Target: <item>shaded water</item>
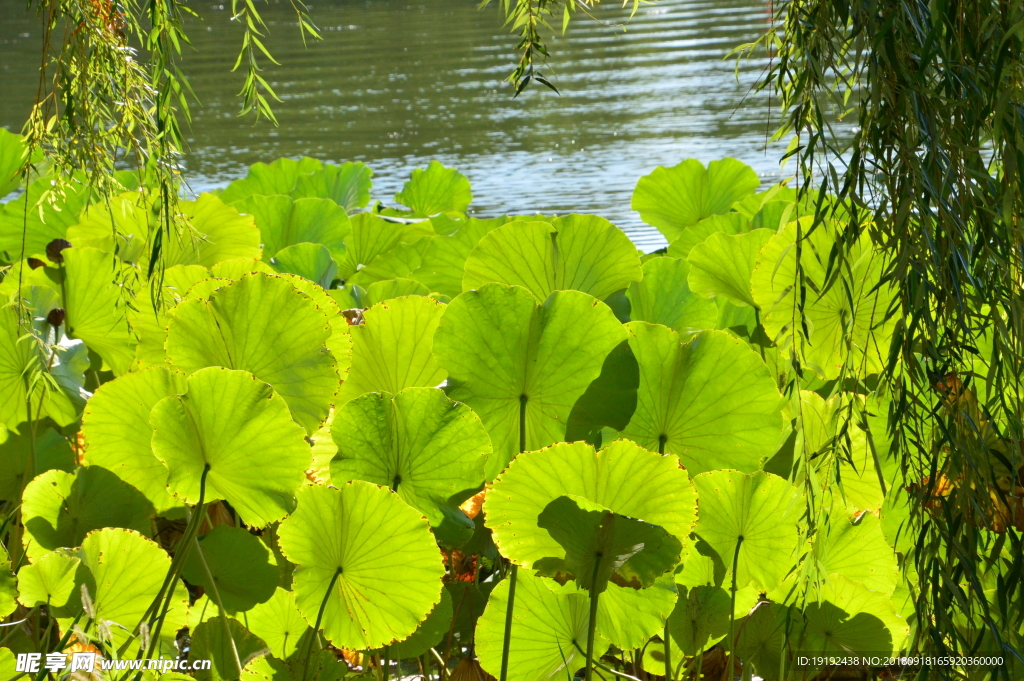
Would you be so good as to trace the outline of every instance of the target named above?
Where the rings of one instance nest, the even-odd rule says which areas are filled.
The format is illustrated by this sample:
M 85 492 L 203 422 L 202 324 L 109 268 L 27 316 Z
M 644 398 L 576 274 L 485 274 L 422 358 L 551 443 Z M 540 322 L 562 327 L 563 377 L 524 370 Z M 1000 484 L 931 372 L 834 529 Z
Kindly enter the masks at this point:
M 190 2 L 204 20 L 187 22 L 193 45 L 184 65 L 199 99 L 189 137 L 188 178 L 195 192 L 225 185 L 254 162 L 308 155 L 327 161 L 363 160 L 374 170 L 374 198 L 388 202 L 413 169 L 435 158 L 466 173 L 474 187 L 473 211 L 482 216 L 510 212 L 593 212 L 609 217 L 646 250 L 664 242 L 629 209 L 630 197 L 637 179 L 659 165 L 672 165 L 689 156 L 706 161 L 731 155 L 753 166 L 768 180 L 778 179 L 779 148 L 763 150 L 769 122 L 766 99 L 748 93 L 765 64 L 764 60 L 742 61 L 737 82 L 734 61 L 723 56 L 765 29 L 769 14 L 765 0 L 664 0 L 641 6 L 626 30 L 579 17 L 567 36 L 551 40 L 553 63 L 547 69 L 562 95 L 534 87 L 515 100 L 505 79 L 513 66 L 515 41 L 503 28 L 496 6 L 477 11 L 476 0 L 313 0 L 311 13 L 325 40 L 303 47 L 289 3 L 259 4 L 271 31 L 269 44 L 282 66 L 267 65 L 265 74 L 283 101 L 275 106 L 280 127 L 236 117 L 241 74 L 231 73 L 241 29 L 229 20 L 228 3 Z M 24 0 L 0 0 L 0 126 L 19 131 L 38 85 L 39 21 L 24 12 Z M 613 1 L 595 14 L 611 25 L 629 18 Z

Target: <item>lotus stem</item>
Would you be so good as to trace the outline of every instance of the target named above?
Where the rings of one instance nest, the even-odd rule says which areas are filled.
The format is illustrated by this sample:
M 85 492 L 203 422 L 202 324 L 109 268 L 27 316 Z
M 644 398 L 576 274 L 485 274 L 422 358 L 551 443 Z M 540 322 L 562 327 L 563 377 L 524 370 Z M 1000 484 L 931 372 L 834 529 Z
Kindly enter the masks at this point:
M 513 563 L 511 567 L 509 580 L 509 591 L 503 638 L 502 657 L 499 681 L 507 681 L 508 666 L 511 638 L 511 634 L 518 569 L 517 565 Z
M 381 657 L 381 663 L 382 681 L 389 681 L 390 663 L 388 646 L 384 646 Z
M 672 674 L 671 655 L 670 642 L 669 625 L 667 617 L 666 620 L 663 637 L 664 641 L 665 673 L 665 681 L 672 681 Z
M 729 646 L 726 657 L 726 668 L 727 678 L 733 678 L 732 669 L 734 665 L 735 651 L 734 626 L 735 628 L 735 610 L 737 586 L 737 576 L 738 558 L 744 537 L 740 534 L 735 548 L 732 569 L 731 596 L 731 604 L 729 618 L 729 633 L 728 644 Z
M 312 648 L 314 639 L 318 639 L 321 625 L 326 606 L 335 584 L 342 571 L 342 567 L 338 567 L 332 577 L 327 588 L 323 599 L 320 605 L 313 632 L 309 638 L 307 643 L 303 671 L 302 681 L 306 681 L 309 669 L 309 661 L 312 654 Z
M 586 658 L 585 681 L 591 681 L 593 672 L 593 658 L 599 597 L 600 593 L 597 589 L 597 578 L 600 567 L 602 555 L 598 553 L 595 563 L 591 580 L 590 597 L 590 604 L 588 625 Z

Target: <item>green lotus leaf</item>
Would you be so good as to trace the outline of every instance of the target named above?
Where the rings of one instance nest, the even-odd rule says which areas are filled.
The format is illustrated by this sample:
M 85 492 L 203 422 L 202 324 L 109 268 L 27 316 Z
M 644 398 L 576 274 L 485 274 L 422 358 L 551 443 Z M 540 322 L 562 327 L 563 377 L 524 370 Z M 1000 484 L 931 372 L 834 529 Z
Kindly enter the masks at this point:
M 756 229 L 739 235 L 730 235 L 720 232 L 712 234 L 703 242 L 691 249 L 688 259 L 691 268 L 688 281 L 690 289 L 707 298 L 722 296 L 735 303 L 756 306 L 750 291 L 750 277 L 760 250 L 775 233 L 766 229 Z
M 426 618 L 412 635 L 405 639 L 387 647 L 386 651 L 388 659 L 397 660 L 419 657 L 442 642 L 449 632 L 453 616 L 453 609 L 451 597 L 447 589 L 441 591 L 441 599 Z
M 561 496 L 550 502 L 538 516 L 536 525 L 547 532 L 563 550 L 563 557 L 552 556 L 533 563 L 542 573 L 556 576 L 568 574 L 581 587 L 592 593 L 602 593 L 612 579 L 618 585 L 638 589 L 650 587 L 657 578 L 678 564 L 682 547 L 681 542 L 663 528 L 608 510 L 579 497 Z
M 66 238 L 76 247 L 90 247 L 116 254 L 122 261 L 141 264 L 148 257 L 151 226 L 157 219 L 157 215 L 139 192 L 126 192 L 99 203 L 90 204 L 81 214 L 78 223 L 68 228 Z
M 131 530 L 109 527 L 89 532 L 76 555 L 81 562 L 76 573 L 75 585 L 67 605 L 54 611 L 62 630 L 67 631 L 72 620 L 84 608 L 95 623 L 103 623 L 102 629 L 116 647 L 123 644 L 157 595 L 170 567 L 170 556 L 154 542 Z M 177 631 L 185 625 L 188 603 L 188 594 L 182 583 L 176 580 L 174 592 L 154 656 L 175 657 L 177 652 L 174 642 Z M 128 655 L 135 658 L 133 649 Z
M 209 268 L 209 272 L 216 278 L 231 280 L 236 280 L 241 279 L 244 275 L 258 272 L 268 274 L 276 274 L 271 266 L 265 262 L 261 260 L 253 258 L 236 258 L 223 261 Z
M 487 233 L 466 260 L 462 290 L 475 289 L 492 282 L 521 286 L 531 291 L 539 300 L 545 300 L 555 290 L 579 290 L 601 299 L 641 279 L 640 261 L 635 247 L 624 233 L 605 219 L 589 215 L 570 215 L 550 222 L 512 221 Z
M 414 280 L 403 278 L 385 280 L 372 283 L 367 288 L 361 302 L 363 307 L 370 307 L 384 301 L 411 295 L 426 296 L 430 294 L 430 290 L 422 284 Z
M 210 277 L 209 271 L 200 265 L 179 265 L 164 269 L 162 286 L 154 291 L 150 286 L 140 286 L 133 302 L 126 311 L 129 323 L 138 340 L 133 368 L 167 367 L 167 359 L 164 347 L 167 331 L 167 311 L 185 298 L 188 293 L 197 283 Z M 159 297 L 160 305 L 154 305 L 153 296 L 154 292 Z
M 17 679 L 21 674 L 16 671 L 17 667 L 15 654 L 8 648 L 2 647 L 0 650 L 0 678 L 11 679 Z
M 295 593 L 278 587 L 271 598 L 265 602 L 256 605 L 246 612 L 239 615 L 247 629 L 264 641 L 274 656 L 282 660 L 288 659 L 296 652 L 300 641 L 310 628 L 296 606 Z
M 782 581 L 795 561 L 799 535 L 797 524 L 802 508 L 799 491 L 786 480 L 777 476 L 761 472 L 744 475 L 732 469 L 702 473 L 694 478 L 701 510 L 694 533 L 714 550 L 730 571 L 735 564 L 735 580 L 740 586 L 752 582 L 763 590 L 772 589 Z
M 18 590 L 15 575 L 11 569 L 11 564 L 9 556 L 5 548 L 0 545 L 0 618 L 5 618 L 13 612 L 17 607 Z
M 52 240 L 65 237 L 68 228 L 78 222 L 78 215 L 87 204 L 91 193 L 86 183 L 77 178 L 71 182 L 61 184 L 58 192 L 49 176 L 34 180 L 28 187 L 28 191 L 13 201 L 0 205 L 0 252 L 6 252 L 7 256 L 4 260 L 11 262 L 30 257 L 46 259 L 46 247 Z
M 366 290 L 375 283 L 399 279 L 409 279 L 414 271 L 422 264 L 422 255 L 429 245 L 429 238 L 411 237 L 407 230 L 402 242 L 385 252 L 378 255 L 368 264 L 362 267 L 354 274 L 349 277 L 347 281 L 349 285 L 357 285 Z
M 764 202 L 752 219 L 752 229 L 769 229 L 774 233 L 790 222 L 798 219 L 797 203 L 790 199 L 779 199 Z M 811 212 L 815 209 L 811 206 L 807 206 L 802 214 L 807 215 L 806 208 L 810 208 Z
M 473 523 L 457 506 L 484 484 L 485 466 L 492 453 L 489 437 L 481 421 L 468 406 L 454 402 L 438 388 L 408 388 L 396 394 L 368 393 L 348 402 L 336 412 L 331 433 L 338 450 L 330 465 L 331 479 L 336 483 L 352 480 L 362 480 L 391 488 L 407 503 L 425 515 L 443 542 L 449 545 L 461 545 L 473 534 Z
M 401 243 L 406 233 L 406 226 L 400 223 L 387 221 L 370 213 L 361 213 L 351 217 L 351 231 L 345 241 L 346 249 L 344 255 L 338 262 L 338 277 L 343 280 L 348 280 L 361 269 L 371 264 L 377 257 L 390 251 Z
M 107 527 L 118 527 L 132 529 L 144 534 L 151 534 L 152 506 L 142 494 L 107 470 L 96 466 L 78 467 L 73 474 L 57 470 L 47 471 L 33 480 L 26 486 L 22 499 L 22 513 L 25 529 L 24 542 L 28 556 L 34 561 L 53 549 L 78 547 L 90 531 Z
M 344 316 L 341 309 L 327 290 L 314 282 L 299 276 L 286 274 L 280 276 L 300 291 L 310 297 L 319 309 L 327 315 L 331 329 L 331 335 L 324 344 L 335 358 L 337 371 L 341 379 L 344 380 L 350 367 L 353 341 L 348 321 Z
M 75 585 L 75 576 L 80 562 L 79 558 L 58 552 L 48 552 L 30 564 L 24 565 L 18 573 L 19 602 L 26 607 L 41 605 L 51 606 L 59 608 L 67 604 Z
M 344 209 L 333 201 L 323 198 L 310 198 L 294 199 L 288 196 L 276 195 L 253 195 L 230 204 L 241 212 L 252 216 L 260 232 L 264 257 L 274 256 L 283 249 L 296 244 L 305 243 L 321 244 L 327 248 L 334 257 L 341 257 L 345 250 L 344 241 L 351 230 L 350 220 Z
M 597 630 L 612 645 L 624 650 L 642 647 L 652 636 L 663 632 L 665 621 L 674 608 L 677 596 L 670 574 L 657 579 L 652 587 L 639 590 L 610 583 L 601 595 L 598 605 Z
M 850 522 L 844 510 L 834 509 L 827 524 L 820 526 L 814 544 L 813 555 L 823 574 L 830 575 L 838 574 L 865 585 L 868 589 L 890 596 L 898 585 L 899 569 L 894 551 L 887 542 L 881 528 L 881 521 L 871 513 L 862 513 L 856 522 Z
M 239 514 L 246 525 L 258 527 L 280 519 L 293 509 L 295 490 L 303 481 L 312 458 L 302 429 L 290 417 L 287 404 L 271 387 L 248 372 L 212 367 L 197 371 L 188 378 L 186 393 L 164 398 L 153 407 L 149 418 L 153 430 L 152 449 L 169 470 L 166 487 L 181 500 L 194 505 L 199 501 L 201 479 L 206 471 L 206 500 L 226 499 Z M 231 411 L 224 411 L 224 405 L 232 405 Z
M 291 194 L 295 199 L 314 198 L 330 199 L 346 211 L 350 213 L 360 208 L 365 208 L 369 203 L 372 184 L 372 172 L 363 162 L 347 162 L 340 165 L 328 164 L 307 174 L 299 174 Z
M 714 303 L 691 291 L 687 279 L 691 268 L 685 260 L 666 257 L 651 259 L 643 265 L 643 280 L 630 284 L 626 294 L 631 306 L 630 317 L 633 321 L 642 321 L 666 326 L 686 337 L 703 330 L 715 328 L 719 308 Z
M 360 650 L 378 648 L 411 635 L 440 599 L 444 569 L 439 551 L 425 519 L 391 491 L 363 481 L 352 481 L 335 488 L 309 486 L 299 489 L 297 510 L 280 524 L 278 532 L 281 550 L 296 567 L 293 578 L 296 601 L 307 622 L 315 623 L 324 603 L 322 625 L 325 636 L 336 646 Z
M 660 526 L 682 543 L 686 543 L 696 518 L 697 494 L 688 476 L 675 456 L 662 456 L 643 449 L 630 441 L 620 440 L 597 452 L 587 443 L 559 443 L 543 450 L 521 453 L 489 487 L 484 504 L 486 522 L 502 555 L 524 567 L 531 568 L 548 557 L 564 555 L 564 548 L 545 530 L 538 526 L 538 518 L 551 502 L 565 495 L 573 495 L 616 513 Z M 644 494 L 636 494 L 635 490 L 643 488 Z
M 788 607 L 765 601 L 759 604 L 745 620 L 737 623 L 737 635 L 736 652 L 744 660 L 749 660 L 759 676 L 768 681 L 778 681 L 784 664 L 787 672 L 792 669 L 792 662 L 786 648 L 788 639 L 796 637 L 797 622 L 791 620 L 794 612 Z
M 266 602 L 273 596 L 278 580 L 278 570 L 266 546 L 256 537 L 244 529 L 226 525 L 219 525 L 197 539 L 202 552 L 201 557 L 196 550 L 191 551 L 183 568 L 182 575 L 190 584 L 202 586 L 208 594 L 216 587 L 225 609 L 231 614 L 248 610 L 258 604 Z
M 435 387 L 445 379 L 445 373 L 438 365 L 431 351 L 431 342 L 446 306 L 431 299 L 420 296 L 405 296 L 377 304 L 363 312 L 364 323 L 350 328 L 353 342 L 352 367 L 338 394 L 337 405 L 369 392 L 384 392 L 395 394 L 409 387 Z
M 603 428 L 621 429 L 626 427 L 637 405 L 637 392 L 639 385 L 639 366 L 626 340 L 622 341 L 605 358 L 600 375 L 593 381 L 574 405 L 566 425 L 565 441 L 585 440 L 597 447 L 601 446 Z
M 195 679 L 206 681 L 234 681 L 239 679 L 241 672 L 247 661 L 266 652 L 266 643 L 244 627 L 235 618 L 226 618 L 226 628 L 224 615 L 219 615 L 199 624 L 191 634 L 190 660 L 211 660 L 211 668 L 207 670 L 196 670 Z
M 453 641 L 467 643 L 474 640 L 478 620 L 485 608 L 488 594 L 495 584 L 466 582 L 446 582 L 445 586 L 453 605 L 453 620 L 450 630 L 454 637 Z M 464 546 L 462 550 L 465 554 L 468 548 Z M 498 556 L 495 549 L 493 556 Z
M 330 320 L 309 296 L 297 290 L 287 279 L 257 273 L 245 275 L 236 282 L 219 288 L 210 295 L 209 300 L 190 300 L 181 303 L 171 311 L 168 329 L 167 352 L 172 364 L 189 374 L 210 365 L 248 371 L 274 387 L 287 403 L 294 418 L 311 434 L 326 418 L 338 385 L 336 361 L 325 344 L 332 336 Z
M 643 221 L 657 228 L 672 242 L 690 226 L 709 216 L 728 213 L 734 203 L 753 193 L 760 184 L 760 179 L 750 167 L 732 157 L 710 162 L 706 168 L 697 159 L 688 159 L 671 168 L 659 166 L 651 173 L 640 179 L 633 193 L 631 207 L 638 212 Z
M 233 182 L 219 195 L 225 203 L 233 203 L 253 195 L 291 195 L 300 177 L 322 169 L 324 165 L 319 161 L 306 156 L 297 161 L 285 158 L 279 159 L 270 164 L 258 163 L 250 166 L 246 177 Z
M 797 274 L 796 248 L 797 222 L 786 226 L 765 245 L 759 256 L 751 280 L 753 299 L 762 311 L 762 321 L 765 331 L 781 348 L 795 348 L 803 364 L 825 379 L 836 379 L 845 363 L 850 363 L 865 375 L 879 371 L 885 366 L 889 350 L 889 342 L 896 319 L 885 319 L 896 291 L 892 283 L 880 283 L 885 267 L 884 258 L 873 246 L 866 232 L 851 249 L 842 265 L 829 266 L 837 225 L 826 222 L 804 237 L 801 248 L 800 275 L 805 283 L 806 295 L 794 287 Z M 803 306 L 804 330 L 795 339 L 792 322 L 795 314 L 799 319 L 798 304 Z M 827 273 L 831 268 L 838 279 L 827 286 Z M 800 222 L 805 230 L 809 227 L 810 217 Z
M 896 611 L 889 596 L 869 590 L 866 586 L 841 575 L 831 576 L 818 595 L 818 600 L 804 607 L 804 623 L 799 650 L 818 655 L 854 655 L 861 653 L 886 656 L 900 649 L 910 629 Z
M 608 306 L 579 291 L 556 291 L 542 304 L 525 288 L 489 283 L 479 289 L 463 293 L 448 305 L 434 339 L 434 352 L 441 367 L 449 371 L 448 393 L 452 398 L 466 403 L 480 416 L 488 430 L 497 457 L 487 475 L 490 479 L 520 451 L 520 436 L 525 435 L 525 450 L 537 449 L 562 440 L 573 405 L 600 374 L 605 358 L 624 338 L 624 330 Z
M 16 431 L 5 431 L 0 434 L 0 481 L 0 500 L 14 502 L 20 501 L 23 488 L 30 480 L 47 471 L 55 469 L 70 473 L 75 468 L 75 456 L 67 440 L 51 428 L 47 428 L 34 435 L 22 435 Z
M 674 330 L 642 322 L 633 322 L 626 325 L 629 343 L 639 364 L 641 379 L 636 410 L 629 424 L 620 434 L 647 448 L 677 454 L 688 470 L 695 473 L 729 467 L 748 472 L 755 470 L 778 449 L 783 428 L 781 413 L 782 400 L 770 371 L 758 355 L 743 342 L 723 331 L 703 331 L 684 344 Z
M 10 429 L 26 421 L 32 420 L 28 413 L 28 404 L 40 405 L 37 409 L 46 409 L 53 397 L 60 401 L 63 396 L 59 391 L 50 390 L 43 381 L 32 381 L 31 377 L 41 375 L 45 368 L 38 341 L 26 333 L 26 328 L 22 321 L 16 304 L 0 307 L 0 423 Z
M 19 174 L 28 157 L 28 148 L 22 136 L 3 129 L 0 133 L 0 199 L 10 194 L 23 184 L 23 180 Z M 32 162 L 37 163 L 42 160 L 42 153 L 37 149 L 33 155 Z
M 732 209 L 749 219 L 753 218 L 768 201 L 781 201 L 794 202 L 797 198 L 796 190 L 780 183 L 772 186 L 764 191 L 751 194 L 733 205 Z
M 453 298 L 463 291 L 462 286 L 466 261 L 475 247 L 486 234 L 509 221 L 508 216 L 487 220 L 471 218 L 459 222 L 457 231 L 450 234 L 428 238 L 419 267 L 411 274 L 415 279 L 427 286 L 429 290 L 436 291 Z
M 149 421 L 151 412 L 156 403 L 168 396 L 182 394 L 186 389 L 184 376 L 164 368 L 149 368 L 122 376 L 101 386 L 87 404 L 83 419 L 82 429 L 86 444 L 85 463 L 105 468 L 144 494 L 159 513 L 181 504 L 168 494 L 166 486 L 168 470 L 154 454 L 151 445 L 153 431 Z
M 312 653 L 307 663 L 306 659 L 294 658 L 284 661 L 268 655 L 261 655 L 250 660 L 243 670 L 241 681 L 339 681 L 344 678 L 361 681 L 370 681 L 375 678 L 365 675 L 349 676 L 347 664 L 343 660 L 339 660 L 331 650 L 320 650 Z
M 540 679 L 568 678 L 585 665 L 589 616 L 589 599 L 586 592 L 562 593 L 556 582 L 522 571 L 518 574 L 509 652 L 508 681 L 534 681 Z M 507 607 L 509 579 L 505 579 L 494 588 L 478 625 L 476 649 L 482 668 L 497 677 L 501 667 L 503 634 Z M 593 649 L 598 656 L 607 649 L 608 643 L 598 630 Z
M 676 239 L 672 241 L 666 252 L 667 257 L 687 259 L 693 247 L 703 242 L 713 234 L 722 233 L 729 235 L 737 235 L 749 231 L 752 227 L 750 219 L 739 213 L 732 212 L 719 215 L 710 216 L 689 227 Z
M 92 248 L 76 248 L 63 251 L 66 280 L 65 284 L 64 307 L 66 312 L 65 331 L 69 337 L 82 339 L 90 349 L 101 355 L 117 376 L 127 372 L 134 358 L 135 348 L 127 322 L 123 283 L 117 259 L 111 254 Z
M 196 201 L 179 201 L 179 208 L 188 218 L 197 235 L 194 239 L 186 235 L 180 237 L 170 236 L 162 241 L 165 267 L 181 264 L 211 267 L 220 262 L 231 259 L 259 258 L 261 252 L 260 247 L 261 237 L 252 217 L 240 215 L 237 209 L 224 203 L 220 198 L 211 194 L 201 194 Z
M 447 212 L 464 212 L 472 199 L 470 182 L 463 174 L 454 169 L 446 167 L 436 160 L 430 162 L 426 169 L 413 169 L 410 180 L 405 183 L 402 191 L 395 195 L 395 201 L 409 208 L 415 215 L 430 216 Z
M 294 274 L 314 282 L 325 288 L 329 288 L 337 272 L 337 265 L 326 247 L 320 244 L 308 243 L 299 243 L 287 247 L 281 250 L 269 261 L 275 272 L 285 274 Z

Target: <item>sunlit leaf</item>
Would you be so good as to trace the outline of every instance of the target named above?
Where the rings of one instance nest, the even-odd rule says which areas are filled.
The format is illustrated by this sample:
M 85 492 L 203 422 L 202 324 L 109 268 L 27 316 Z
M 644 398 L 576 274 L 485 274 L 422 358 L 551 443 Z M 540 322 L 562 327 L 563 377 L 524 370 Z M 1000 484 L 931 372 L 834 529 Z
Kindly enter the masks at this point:
M 473 198 L 469 180 L 455 169 L 447 168 L 436 160 L 431 162 L 426 169 L 416 169 L 412 171 L 411 179 L 405 183 L 402 191 L 395 195 L 395 201 L 408 207 L 415 215 L 430 216 L 446 212 L 464 212 Z
M 203 587 L 209 595 L 215 586 L 225 608 L 231 614 L 252 609 L 255 605 L 268 601 L 274 593 L 278 579 L 277 569 L 267 548 L 258 538 L 244 529 L 220 524 L 197 539 L 201 554 L 194 550 L 190 552 L 181 575 L 191 584 Z
M 652 259 L 643 265 L 643 280 L 630 283 L 626 295 L 630 303 L 630 319 L 668 326 L 678 332 L 684 338 L 702 330 L 714 328 L 718 315 L 718 308 L 714 303 L 691 291 L 687 279 L 690 268 L 685 260 L 666 257 Z
M 750 292 L 750 279 L 760 250 L 775 233 L 766 229 L 757 229 L 743 234 L 730 236 L 722 232 L 715 233 L 689 251 L 688 261 L 690 265 L 689 286 L 695 292 L 707 298 L 723 296 L 738 304 L 756 305 Z

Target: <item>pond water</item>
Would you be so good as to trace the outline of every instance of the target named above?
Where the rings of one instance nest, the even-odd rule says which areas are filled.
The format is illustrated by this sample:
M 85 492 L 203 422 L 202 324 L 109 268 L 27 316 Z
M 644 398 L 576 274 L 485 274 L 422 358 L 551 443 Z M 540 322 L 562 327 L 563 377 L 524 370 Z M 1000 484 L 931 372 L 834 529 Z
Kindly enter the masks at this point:
M 303 46 L 292 9 L 287 2 L 259 3 L 271 33 L 268 42 L 281 66 L 266 65 L 265 74 L 283 101 L 276 104 L 279 127 L 236 117 L 241 74 L 229 72 L 239 43 L 239 27 L 229 19 L 230 0 L 221 4 L 190 2 L 203 19 L 186 23 L 193 44 L 183 64 L 198 97 L 189 137 L 188 180 L 193 191 L 210 190 L 244 174 L 250 163 L 306 155 L 333 162 L 363 160 L 374 170 L 374 198 L 389 202 L 412 170 L 435 158 L 464 172 L 473 183 L 475 214 L 593 212 L 611 219 L 647 250 L 664 242 L 629 209 L 635 181 L 658 165 L 673 165 L 690 156 L 706 161 L 730 155 L 752 165 L 767 182 L 780 179 L 778 146 L 765 150 L 765 135 L 771 125 L 767 100 L 749 90 L 767 63 L 758 59 L 740 62 L 737 80 L 735 59 L 723 59 L 731 49 L 754 38 L 766 28 L 770 13 L 765 0 L 664 0 L 642 5 L 632 19 L 612 1 L 594 13 L 604 24 L 579 16 L 567 35 L 551 40 L 552 64 L 546 69 L 562 95 L 535 86 L 516 99 L 505 79 L 514 64 L 516 39 L 503 28 L 496 4 L 477 11 L 476 0 L 313 0 L 311 13 L 324 41 Z M 24 11 L 24 0 L 0 0 L 0 126 L 19 131 L 38 85 L 40 24 Z

